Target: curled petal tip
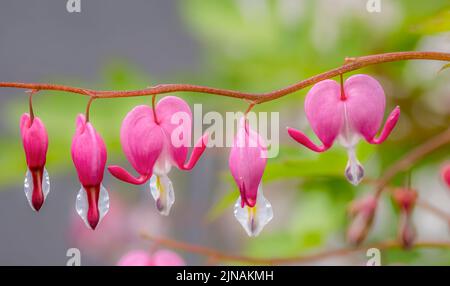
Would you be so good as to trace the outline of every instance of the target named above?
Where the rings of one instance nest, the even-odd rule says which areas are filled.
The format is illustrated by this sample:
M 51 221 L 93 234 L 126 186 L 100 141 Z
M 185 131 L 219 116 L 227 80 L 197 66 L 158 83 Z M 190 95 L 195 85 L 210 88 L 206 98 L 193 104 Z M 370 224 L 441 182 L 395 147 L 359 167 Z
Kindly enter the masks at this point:
M 296 141 L 301 144 L 313 151 L 317 152 L 321 152 L 325 151 L 331 147 L 332 146 L 328 146 L 322 145 L 323 146 L 318 146 L 309 139 L 305 134 L 298 130 L 288 127 L 287 130 L 288 130 L 288 134 Z
M 123 168 L 119 166 L 115 165 L 108 167 L 108 171 L 115 177 L 120 180 L 125 182 L 137 185 L 140 185 L 145 183 L 149 180 L 152 175 L 153 174 L 141 175 L 136 178 Z
M 199 159 L 201 157 L 207 146 L 209 135 L 208 133 L 205 133 L 198 141 L 194 147 L 190 158 L 188 162 L 180 167 L 180 169 L 185 170 L 190 170 L 195 166 Z
M 369 143 L 374 144 L 380 144 L 384 142 L 390 134 L 396 125 L 398 121 L 400 114 L 400 107 L 396 106 L 387 119 L 382 131 L 379 137 L 369 140 Z

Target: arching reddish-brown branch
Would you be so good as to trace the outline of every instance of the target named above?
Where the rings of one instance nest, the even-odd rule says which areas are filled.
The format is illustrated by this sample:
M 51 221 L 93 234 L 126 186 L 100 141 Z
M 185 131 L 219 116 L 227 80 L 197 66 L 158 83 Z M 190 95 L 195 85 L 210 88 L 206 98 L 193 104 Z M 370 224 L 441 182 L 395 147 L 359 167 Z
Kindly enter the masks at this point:
M 260 258 L 241 255 L 233 254 L 202 246 L 165 238 L 154 236 L 147 233 L 141 233 L 141 235 L 144 239 L 152 241 L 162 246 L 205 256 L 214 261 L 218 261 L 239 262 L 248 264 L 263 265 L 274 265 L 297 264 L 313 263 L 323 259 L 348 255 L 362 251 L 365 251 L 371 248 L 383 249 L 402 248 L 401 242 L 395 241 L 386 241 L 352 247 L 339 248 L 316 253 L 284 257 Z M 421 248 L 450 248 L 450 242 L 428 241 L 420 241 L 414 244 L 414 247 Z
M 169 93 L 174 92 L 193 92 L 211 94 L 250 100 L 256 104 L 273 100 L 279 98 L 297 91 L 321 81 L 333 77 L 371 65 L 383 63 L 407 60 L 429 60 L 450 61 L 450 53 L 432 52 L 406 51 L 408 52 L 398 52 L 379 54 L 345 59 L 345 65 L 314 76 L 291 85 L 274 91 L 263 93 L 250 93 L 204 86 L 187 84 L 161 84 L 140 90 L 120 91 L 98 91 L 94 90 L 62 85 L 39 83 L 5 82 L 0 82 L 0 87 L 19 88 L 34 90 L 45 90 L 69 92 L 99 98 L 134 97 Z

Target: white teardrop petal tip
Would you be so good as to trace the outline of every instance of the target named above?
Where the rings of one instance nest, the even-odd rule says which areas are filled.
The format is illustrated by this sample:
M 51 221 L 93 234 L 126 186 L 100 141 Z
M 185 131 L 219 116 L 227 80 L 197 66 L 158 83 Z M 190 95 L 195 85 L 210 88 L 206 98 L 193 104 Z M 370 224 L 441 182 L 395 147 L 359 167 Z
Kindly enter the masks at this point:
M 247 206 L 241 207 L 241 197 L 239 197 L 234 207 L 234 213 L 235 217 L 242 226 L 246 232 L 250 237 L 254 237 L 258 236 L 264 227 L 272 220 L 273 216 L 273 212 L 272 207 L 269 201 L 263 196 L 261 185 L 259 186 L 256 205 L 252 208 Z
M 364 169 L 362 166 L 358 161 L 354 162 L 349 161 L 347 164 L 345 171 L 345 175 L 348 181 L 355 186 L 357 186 L 362 180 L 364 176 Z
M 24 181 L 24 191 L 28 202 L 31 208 L 35 211 L 36 211 L 32 203 L 33 187 L 33 178 L 31 173 L 28 168 L 27 170 Z M 44 203 L 46 199 L 46 198 L 49 193 L 50 189 L 50 182 L 49 175 L 45 167 L 43 171 L 42 184 L 42 190 L 44 198 Z
M 175 196 L 172 183 L 166 174 L 161 176 L 157 175 L 153 175 L 150 180 L 150 189 L 153 199 L 154 197 L 156 207 L 159 213 L 165 216 L 169 215 L 171 208 L 175 201 Z
M 348 181 L 355 186 L 357 186 L 362 180 L 364 176 L 364 169 L 363 167 L 358 160 L 356 156 L 356 154 L 354 146 L 352 146 L 347 148 L 348 158 L 347 166 L 346 167 L 345 171 L 345 175 Z
M 76 200 L 76 210 L 78 214 L 82 219 L 87 227 L 90 229 L 92 229 L 88 221 L 87 214 L 88 214 L 89 206 L 87 196 L 85 189 L 82 186 L 77 195 Z M 109 195 L 105 187 L 101 184 L 98 202 L 99 218 L 98 225 L 109 211 L 110 204 Z

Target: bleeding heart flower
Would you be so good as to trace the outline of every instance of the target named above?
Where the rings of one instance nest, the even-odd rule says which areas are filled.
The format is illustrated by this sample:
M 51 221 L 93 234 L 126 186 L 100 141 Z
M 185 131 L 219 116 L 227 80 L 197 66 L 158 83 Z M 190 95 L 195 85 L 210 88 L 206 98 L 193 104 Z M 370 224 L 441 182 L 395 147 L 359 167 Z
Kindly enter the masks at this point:
M 185 266 L 186 264 L 182 257 L 181 257 L 176 253 L 172 251 L 163 249 L 155 252 L 151 257 L 151 264 L 149 265 L 156 266 Z
M 377 197 L 370 195 L 369 196 L 363 197 L 356 200 L 351 203 L 348 213 L 352 219 L 347 231 L 347 239 L 350 243 L 358 245 L 365 239 L 372 225 L 375 213 L 377 206 Z
M 441 175 L 443 180 L 450 189 L 450 164 L 446 164 L 442 169 L 441 171 Z
M 251 129 L 247 121 L 244 117 L 241 122 L 230 153 L 229 160 L 229 167 L 240 192 L 240 196 L 237 201 L 234 207 L 234 214 L 236 218 L 241 224 L 249 236 L 257 236 L 263 228 L 273 217 L 273 212 L 270 202 L 266 200 L 263 194 L 261 181 L 267 161 L 267 148 L 265 143 L 259 134 Z
M 118 179 L 133 184 L 145 184 L 150 178 L 150 190 L 159 212 L 164 215 L 168 215 L 175 198 L 172 183 L 167 175 L 173 165 L 182 170 L 188 170 L 192 169 L 206 148 L 207 134 L 203 135 L 194 147 L 189 161 L 185 163 L 191 138 L 192 115 L 189 105 L 182 99 L 172 96 L 167 96 L 158 102 L 155 115 L 151 107 L 143 105 L 136 107 L 128 113 L 122 124 L 121 131 L 121 142 L 125 155 L 135 170 L 139 173 L 139 177 L 135 177 L 119 166 L 109 166 L 108 170 Z
M 151 264 L 151 258 L 149 254 L 145 251 L 141 250 L 132 250 L 134 251 L 130 251 L 120 258 L 117 264 L 117 266 L 150 266 Z
M 314 85 L 307 95 L 305 101 L 305 113 L 312 128 L 323 144 L 322 146 L 315 145 L 304 133 L 288 127 L 288 134 L 299 143 L 316 152 L 323 152 L 330 148 L 337 138 L 347 150 L 349 158 L 345 173 L 348 180 L 355 185 L 359 184 L 364 175 L 364 169 L 356 158 L 355 147 L 361 137 L 371 144 L 380 144 L 387 138 L 398 121 L 400 110 L 398 106 L 391 112 L 379 137 L 374 138 L 381 125 L 385 109 L 385 95 L 383 89 L 376 79 L 366 75 L 354 75 L 347 79 L 342 89 L 335 80 L 325 80 Z
M 407 249 L 412 247 L 414 241 L 416 237 L 416 231 L 413 222 L 412 213 L 414 209 L 417 200 L 418 194 L 415 190 L 410 189 L 406 188 L 398 188 L 393 191 L 392 197 L 394 201 L 400 208 L 400 216 L 398 232 L 398 237 L 401 242 L 403 247 Z
M 50 185 L 48 173 L 45 167 L 46 159 L 46 155 L 48 147 L 48 135 L 45 127 L 41 120 L 37 117 L 31 118 L 29 114 L 26 113 L 22 115 L 20 122 L 20 128 L 23 145 L 25 152 L 28 169 L 25 177 L 24 186 L 24 190 L 29 203 L 32 209 L 39 212 L 50 190 Z
M 172 251 L 163 249 L 157 251 L 152 255 L 142 250 L 134 250 L 129 252 L 122 257 L 117 264 L 117 266 L 185 266 L 186 264 L 184 260 L 176 253 Z
M 90 122 L 86 122 L 85 116 L 79 114 L 76 120 L 76 132 L 72 142 L 72 149 L 71 147 L 72 158 L 82 186 L 77 196 L 76 203 L 76 209 L 78 213 L 88 227 L 94 230 L 109 210 L 109 198 L 108 193 L 102 184 L 103 177 L 107 156 L 106 147 L 102 139 Z

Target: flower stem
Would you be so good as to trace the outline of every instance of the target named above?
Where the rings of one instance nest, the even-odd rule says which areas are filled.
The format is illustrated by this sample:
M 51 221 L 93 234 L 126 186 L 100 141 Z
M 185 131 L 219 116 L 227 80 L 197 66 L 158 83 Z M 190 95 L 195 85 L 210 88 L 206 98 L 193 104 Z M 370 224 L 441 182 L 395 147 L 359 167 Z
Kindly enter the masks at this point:
M 354 247 L 344 247 L 310 254 L 298 255 L 282 257 L 262 258 L 233 254 L 227 251 L 220 251 L 216 249 L 165 238 L 154 236 L 148 233 L 144 232 L 140 234 L 143 239 L 155 242 L 159 245 L 192 253 L 195 253 L 206 257 L 210 260 L 217 261 L 242 262 L 247 264 L 264 265 L 302 264 L 312 263 L 321 260 L 333 257 L 343 256 L 365 251 L 370 248 L 387 249 L 400 249 L 403 247 L 401 242 L 397 241 L 385 241 Z M 450 248 L 450 242 L 430 241 L 421 241 L 414 243 L 413 248 Z
M 144 96 L 177 92 L 192 92 L 218 95 L 251 100 L 258 104 L 274 100 L 295 92 L 321 81 L 330 78 L 371 65 L 392 62 L 407 60 L 429 60 L 450 61 L 450 53 L 413 51 L 396 52 L 380 54 L 351 58 L 346 58 L 346 63 L 342 66 L 311 77 L 283 88 L 274 91 L 263 93 L 251 93 L 225 89 L 197 85 L 183 84 L 162 84 L 139 90 L 121 91 L 98 91 L 69 86 L 52 84 L 40 83 L 6 82 L 0 82 L 0 87 L 19 88 L 42 90 L 62 91 L 100 98 L 107 98 L 130 97 Z
M 95 99 L 95 97 L 90 97 L 90 98 L 87 105 L 85 114 L 86 122 L 86 123 L 89 122 L 90 116 L 89 118 L 90 112 L 90 108 L 92 103 Z

